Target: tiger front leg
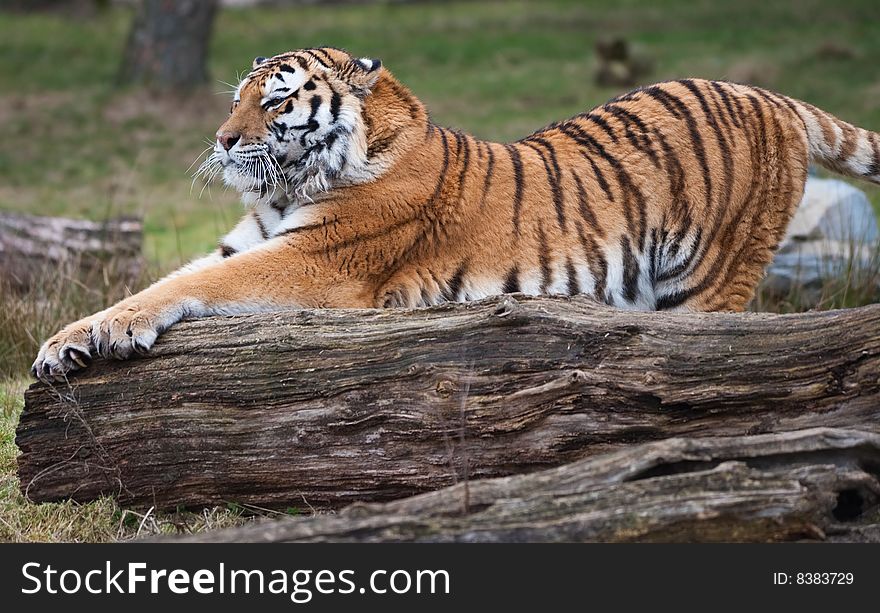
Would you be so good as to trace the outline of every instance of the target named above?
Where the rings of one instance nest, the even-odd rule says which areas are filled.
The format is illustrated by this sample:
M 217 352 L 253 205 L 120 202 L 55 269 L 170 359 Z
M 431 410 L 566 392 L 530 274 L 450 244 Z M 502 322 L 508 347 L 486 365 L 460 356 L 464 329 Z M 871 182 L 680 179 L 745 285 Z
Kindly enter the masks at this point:
M 107 310 L 66 328 L 45 344 L 33 366 L 34 375 L 45 380 L 63 380 L 69 372 L 80 369 L 88 363 L 78 352 L 83 346 L 91 358 L 95 354 L 105 358 L 126 359 L 134 355 L 147 353 L 160 334 L 182 319 L 220 314 L 236 314 L 262 312 L 284 308 L 313 307 L 374 307 L 372 295 L 365 284 L 356 282 L 339 272 L 344 268 L 331 259 L 308 257 L 299 249 L 283 244 L 275 248 L 240 254 L 193 272 L 186 272 L 150 287 Z
M 43 343 L 31 368 L 31 372 L 34 377 L 47 382 L 64 380 L 69 373 L 86 367 L 96 356 L 112 356 L 112 344 L 107 341 L 107 334 L 101 334 L 100 326 L 119 311 L 133 309 L 131 297 L 105 310 L 70 324 Z M 131 349 L 138 352 L 145 352 L 152 344 L 147 326 L 134 326 L 132 337 L 135 341 L 129 345 L 118 343 L 116 347 L 120 357 L 128 357 Z M 155 284 L 152 289 L 176 276 L 191 273 L 222 261 L 222 257 L 219 252 L 194 261 Z M 135 340 L 134 331 L 141 332 Z
M 136 353 L 145 354 L 152 346 L 160 333 L 181 319 L 186 313 L 170 301 L 158 299 L 159 291 L 146 291 L 131 297 L 106 310 L 68 325 L 43 344 L 30 370 L 36 378 L 45 381 L 63 381 L 69 373 L 87 367 L 95 357 L 126 359 Z

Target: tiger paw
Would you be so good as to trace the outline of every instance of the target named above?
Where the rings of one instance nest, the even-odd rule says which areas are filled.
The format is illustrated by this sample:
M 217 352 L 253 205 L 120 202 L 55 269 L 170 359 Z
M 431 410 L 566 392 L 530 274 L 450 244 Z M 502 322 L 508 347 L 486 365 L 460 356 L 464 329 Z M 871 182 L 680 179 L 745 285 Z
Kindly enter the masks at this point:
M 48 382 L 64 380 L 68 373 L 86 367 L 91 361 L 95 347 L 92 338 L 92 320 L 82 320 L 68 326 L 45 342 L 42 346 L 31 368 L 31 372 L 35 378 Z
M 157 311 L 142 307 L 136 304 L 132 304 L 121 309 L 113 311 L 96 324 L 94 331 L 95 346 L 98 354 L 105 358 L 126 359 L 135 354 L 145 355 L 155 342 L 159 334 L 166 326 L 160 326 L 161 317 Z

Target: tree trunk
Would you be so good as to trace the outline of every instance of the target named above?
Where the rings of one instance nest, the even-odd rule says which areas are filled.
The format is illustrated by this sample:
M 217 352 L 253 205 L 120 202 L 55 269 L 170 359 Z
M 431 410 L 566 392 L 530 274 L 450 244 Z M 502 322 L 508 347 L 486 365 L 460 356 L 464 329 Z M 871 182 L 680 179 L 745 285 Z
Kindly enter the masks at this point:
M 46 283 L 47 277 L 56 278 L 61 275 L 75 279 L 87 287 L 92 286 L 96 280 L 111 280 L 134 287 L 139 283 L 144 267 L 141 250 L 143 230 L 141 220 L 132 218 L 120 218 L 99 222 L 52 217 L 41 217 L 0 211 L 0 270 L 3 276 L 3 288 L 26 293 L 37 284 Z
M 162 336 L 149 357 L 123 362 L 99 362 L 71 380 L 70 387 L 35 384 L 29 389 L 17 433 L 21 486 L 30 500 L 91 499 L 104 493 L 117 495 L 124 504 L 167 508 L 236 502 L 278 507 L 306 504 L 323 509 L 360 501 L 383 501 L 435 490 L 460 481 L 531 472 L 637 444 L 672 437 L 737 436 L 791 431 L 820 426 L 880 431 L 880 306 L 792 315 L 639 313 L 615 310 L 588 299 L 505 297 L 417 310 L 309 310 L 198 320 L 179 324 Z
M 120 73 L 120 81 L 125 82 L 135 82 L 163 88 L 191 88 L 207 81 L 208 77 L 206 65 L 208 47 L 217 6 L 217 0 L 141 0 L 131 28 Z
M 434 492 L 385 504 L 355 504 L 334 515 L 269 521 L 174 540 L 201 542 L 306 542 L 329 541 L 381 542 L 560 542 L 583 541 L 624 542 L 786 541 L 791 540 L 880 541 L 880 436 L 858 431 L 816 429 L 789 433 L 740 437 L 674 439 L 635 446 L 532 474 L 463 483 Z

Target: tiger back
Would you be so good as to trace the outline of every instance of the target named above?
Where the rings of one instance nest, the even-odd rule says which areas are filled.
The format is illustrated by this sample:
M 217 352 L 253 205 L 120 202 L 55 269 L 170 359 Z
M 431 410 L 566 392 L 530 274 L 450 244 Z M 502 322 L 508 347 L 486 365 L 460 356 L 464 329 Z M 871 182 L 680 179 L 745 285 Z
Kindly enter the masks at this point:
M 433 124 L 424 105 L 377 60 L 356 57 L 336 48 L 300 50 L 257 61 L 236 89 L 233 106 L 201 171 L 239 190 L 249 211 L 214 251 L 112 307 L 68 326 L 45 343 L 33 366 L 35 375 L 54 380 L 85 366 L 94 354 L 122 359 L 148 351 L 160 333 L 184 317 L 253 312 L 284 307 L 414 307 L 473 300 L 500 293 L 587 295 L 622 309 L 738 312 L 746 307 L 801 198 L 811 161 L 841 173 L 880 184 L 880 137 L 797 100 L 751 86 L 695 79 L 661 83 L 637 90 L 512 143 L 494 143 Z

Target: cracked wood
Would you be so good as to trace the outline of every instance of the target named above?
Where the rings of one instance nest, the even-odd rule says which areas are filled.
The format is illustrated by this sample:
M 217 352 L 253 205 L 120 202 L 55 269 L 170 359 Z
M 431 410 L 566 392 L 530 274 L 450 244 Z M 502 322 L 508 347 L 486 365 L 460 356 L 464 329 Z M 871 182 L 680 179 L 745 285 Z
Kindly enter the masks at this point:
M 880 542 L 880 435 L 839 429 L 812 429 L 789 433 L 735 437 L 674 439 L 638 445 L 527 475 L 474 481 L 390 503 L 352 504 L 337 515 L 291 518 L 253 523 L 237 528 L 172 539 L 195 542 L 558 542 L 587 541 L 620 542 L 792 541 L 813 540 Z
M 32 385 L 17 433 L 21 487 L 32 501 L 90 500 L 102 494 L 115 494 L 124 505 L 165 508 L 236 502 L 270 506 L 308 505 L 337 508 L 356 501 L 386 501 L 442 488 L 459 481 L 531 472 L 632 445 L 672 437 L 737 436 L 827 426 L 878 431 L 880 409 L 880 306 L 792 315 L 635 313 L 611 309 L 586 299 L 508 297 L 418 310 L 316 310 L 206 319 L 182 323 L 163 335 L 149 357 L 125 362 L 98 362 L 64 386 Z

